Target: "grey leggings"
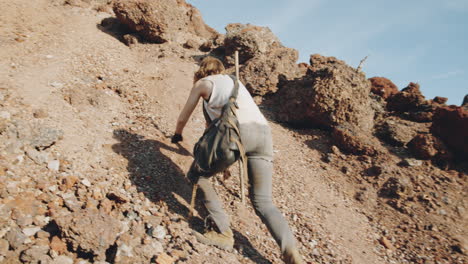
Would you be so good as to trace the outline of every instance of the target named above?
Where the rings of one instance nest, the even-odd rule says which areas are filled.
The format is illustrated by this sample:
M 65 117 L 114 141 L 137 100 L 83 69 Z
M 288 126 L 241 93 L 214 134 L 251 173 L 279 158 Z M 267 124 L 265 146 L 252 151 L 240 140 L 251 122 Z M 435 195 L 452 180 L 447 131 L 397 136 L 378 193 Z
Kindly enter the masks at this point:
M 273 152 L 271 131 L 269 126 L 257 124 L 247 124 L 240 127 L 242 141 L 245 148 L 248 160 L 248 170 L 250 185 L 250 198 L 257 214 L 266 225 L 283 252 L 287 249 L 291 249 L 295 248 L 295 241 L 292 233 L 284 217 L 272 202 L 272 175 L 273 169 L 272 158 Z M 230 230 L 230 221 L 212 185 L 207 177 L 200 177 L 198 181 L 199 186 L 204 195 L 204 204 L 216 225 L 221 232 Z

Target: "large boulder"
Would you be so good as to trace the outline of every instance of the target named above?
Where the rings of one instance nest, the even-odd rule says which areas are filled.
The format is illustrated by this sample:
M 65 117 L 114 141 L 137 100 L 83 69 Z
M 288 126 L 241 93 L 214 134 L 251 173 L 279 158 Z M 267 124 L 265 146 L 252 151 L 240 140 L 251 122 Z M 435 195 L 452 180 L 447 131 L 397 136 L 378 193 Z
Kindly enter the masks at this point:
M 468 110 L 462 107 L 454 106 L 447 106 L 443 107 L 439 107 L 435 112 L 431 128 L 431 132 L 439 137 L 446 143 L 449 148 L 462 157 L 466 160 L 468 156 Z
M 283 79 L 289 80 L 298 77 L 299 67 L 296 63 L 298 59 L 298 51 L 290 48 L 284 47 L 279 40 L 271 31 L 268 27 L 262 27 L 249 24 L 237 24 L 229 24 L 226 28 L 226 35 L 224 40 L 225 56 L 225 60 L 228 65 L 234 65 L 234 59 L 233 54 L 237 49 L 239 52 L 239 61 L 241 65 L 240 72 L 242 78 L 248 90 L 254 95 L 262 96 L 269 93 L 275 93 L 278 89 L 278 83 Z
M 283 47 L 280 41 L 268 27 L 254 26 L 256 25 L 235 23 L 236 24 L 230 24 L 226 26 L 226 35 L 224 41 L 226 60 L 230 65 L 234 64 L 233 55 L 237 49 L 239 52 L 239 63 L 242 64 L 256 56 L 263 55 L 272 50 L 281 47 Z
M 374 156 L 378 154 L 383 152 L 382 147 L 375 138 L 366 131 L 362 131 L 361 129 L 354 126 L 346 125 L 340 125 L 335 127 L 332 132 L 332 138 L 337 146 L 344 152 L 356 155 L 361 155 Z
M 269 93 L 273 93 L 277 92 L 279 82 L 283 79 L 287 80 L 297 76 L 299 69 L 296 63 L 298 57 L 298 53 L 296 50 L 287 48 L 278 48 L 260 56 L 257 56 L 249 60 L 240 70 L 242 78 L 246 87 L 250 92 L 252 94 L 262 96 Z
M 56 218 L 55 221 L 60 231 L 62 239 L 69 244 L 73 251 L 78 251 L 95 256 L 97 260 L 105 260 L 106 256 L 106 252 L 115 242 L 121 230 L 121 226 L 119 221 L 109 215 L 97 211 L 92 209 L 87 209 Z
M 359 131 L 370 134 L 374 124 L 374 112 L 371 106 L 370 91 L 370 83 L 366 78 L 364 74 L 349 66 L 344 62 L 333 57 L 325 57 L 317 54 L 311 56 L 310 65 L 305 76 L 291 81 L 281 82 L 280 89 L 275 96 L 278 120 L 307 127 L 317 127 L 332 128 L 336 126 L 348 124 L 359 129 Z
M 118 0 L 113 4 L 113 9 L 119 21 L 133 31 L 137 32 L 147 41 L 157 43 L 163 43 L 169 41 L 184 44 L 190 39 L 198 36 L 201 43 L 207 39 L 215 39 L 219 34 L 213 29 L 205 24 L 200 13 L 196 8 L 182 0 L 169 0 L 161 1 L 139 0 Z
M 390 96 L 394 94 L 398 93 L 398 87 L 390 80 L 384 77 L 373 77 L 368 79 L 371 83 L 371 92 L 380 96 L 386 99 Z

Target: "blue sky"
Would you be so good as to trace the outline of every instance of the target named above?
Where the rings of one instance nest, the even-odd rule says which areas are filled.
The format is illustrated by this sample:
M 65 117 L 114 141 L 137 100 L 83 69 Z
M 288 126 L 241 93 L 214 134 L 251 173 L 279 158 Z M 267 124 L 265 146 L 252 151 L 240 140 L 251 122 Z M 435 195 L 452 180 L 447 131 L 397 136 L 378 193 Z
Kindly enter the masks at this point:
M 285 46 L 299 50 L 300 57 L 299 62 L 308 62 L 311 54 L 317 53 L 327 56 L 334 56 L 345 61 L 355 68 L 363 57 L 369 56 L 362 68 L 368 77 L 381 76 L 389 78 L 401 89 L 411 81 L 418 82 L 424 95 L 428 100 L 438 95 L 448 97 L 450 104 L 460 105 L 468 89 L 468 0 L 354 0 L 245 0 L 231 1 L 209 0 L 187 0 L 200 10 L 206 23 L 221 33 L 225 33 L 224 27 L 230 23 L 249 23 L 262 26 L 268 26 L 280 39 Z

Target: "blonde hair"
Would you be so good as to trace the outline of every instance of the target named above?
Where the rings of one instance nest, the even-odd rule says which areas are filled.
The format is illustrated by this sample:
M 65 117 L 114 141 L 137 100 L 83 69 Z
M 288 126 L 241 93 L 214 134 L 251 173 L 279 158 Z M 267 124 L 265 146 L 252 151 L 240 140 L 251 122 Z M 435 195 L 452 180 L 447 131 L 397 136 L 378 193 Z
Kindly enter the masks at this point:
M 200 67 L 198 71 L 194 73 L 194 82 L 196 82 L 201 79 L 210 75 L 220 74 L 221 73 L 225 71 L 225 68 L 222 62 L 218 59 L 214 57 L 208 56 L 203 59 L 200 65 Z

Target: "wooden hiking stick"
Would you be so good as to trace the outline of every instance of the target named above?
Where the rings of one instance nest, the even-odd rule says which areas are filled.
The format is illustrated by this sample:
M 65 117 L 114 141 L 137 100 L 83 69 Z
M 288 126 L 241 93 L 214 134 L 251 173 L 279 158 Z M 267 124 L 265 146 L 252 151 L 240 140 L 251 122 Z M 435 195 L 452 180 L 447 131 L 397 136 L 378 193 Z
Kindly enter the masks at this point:
M 198 187 L 198 184 L 194 184 L 192 189 L 192 193 L 189 212 L 189 218 L 192 218 L 194 216 L 195 200 Z
M 244 182 L 244 169 L 246 164 L 245 163 L 246 161 L 244 157 L 243 157 L 241 161 L 242 164 L 239 164 L 240 172 L 240 184 L 241 196 L 241 200 L 242 204 L 245 204 Z M 235 54 L 235 69 L 236 79 L 238 83 L 239 81 L 239 53 L 236 49 Z M 241 153 L 241 155 L 244 155 L 244 153 Z

